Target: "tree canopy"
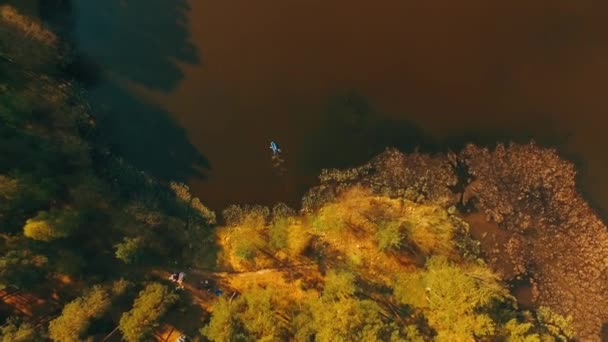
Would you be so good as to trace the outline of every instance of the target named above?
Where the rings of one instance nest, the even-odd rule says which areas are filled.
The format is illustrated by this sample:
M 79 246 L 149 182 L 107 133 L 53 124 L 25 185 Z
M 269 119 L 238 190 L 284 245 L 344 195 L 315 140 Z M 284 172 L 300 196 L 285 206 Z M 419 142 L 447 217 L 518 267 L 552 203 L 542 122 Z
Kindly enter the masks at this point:
M 123 314 L 120 320 L 119 328 L 125 340 L 130 342 L 139 341 L 151 334 L 158 321 L 170 306 L 176 302 L 179 297 L 167 287 L 158 283 L 149 283 L 138 295 L 131 310 Z
M 283 278 L 283 281 L 257 280 L 258 286 L 246 287 L 241 294 L 229 300 L 219 299 L 213 307 L 211 320 L 200 332 L 211 340 L 277 340 L 286 339 L 330 341 L 365 341 L 388 340 L 419 341 L 463 341 L 485 339 L 523 340 L 530 341 L 558 338 L 570 328 L 569 321 L 559 315 L 550 319 L 557 326 L 564 324 L 565 328 L 546 328 L 542 316 L 534 317 L 519 309 L 506 286 L 474 250 L 462 250 L 473 244 L 466 223 L 454 216 L 454 212 L 438 205 L 380 196 L 361 186 L 343 187 L 334 200 L 323 202 L 317 209 L 301 214 L 291 213 L 278 219 L 268 218 L 266 209 L 233 207 L 226 213 L 228 225 L 218 230 L 223 249 L 223 266 L 237 268 L 242 272 L 259 269 L 262 264 L 278 269 L 273 279 Z M 276 244 L 277 222 L 288 229 L 286 235 L 295 234 L 307 237 L 307 247 L 293 250 L 290 243 Z M 294 280 L 289 267 L 282 271 L 283 266 L 296 264 L 309 265 L 314 271 L 296 271 L 300 275 Z M 242 253 L 243 246 L 250 246 L 251 255 Z M 427 261 L 422 265 L 416 266 L 421 256 Z M 234 241 L 235 235 L 246 239 Z
M 90 324 L 91 319 L 102 316 L 110 305 L 110 298 L 107 292 L 100 287 L 95 287 L 83 296 L 78 298 L 64 306 L 61 315 L 49 323 L 49 337 L 54 341 L 63 341 L 67 342 L 76 341 L 80 341 Z

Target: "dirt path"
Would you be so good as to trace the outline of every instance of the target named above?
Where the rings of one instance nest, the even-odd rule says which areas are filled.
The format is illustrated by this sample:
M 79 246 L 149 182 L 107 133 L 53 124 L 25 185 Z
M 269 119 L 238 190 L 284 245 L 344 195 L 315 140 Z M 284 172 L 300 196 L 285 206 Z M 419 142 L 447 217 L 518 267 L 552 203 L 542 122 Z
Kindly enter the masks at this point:
M 184 270 L 185 274 L 184 289 L 190 295 L 192 302 L 170 311 L 164 319 L 162 324 L 155 334 L 157 341 L 174 341 L 183 334 L 190 336 L 195 340 L 199 330 L 204 325 L 204 321 L 210 314 L 213 303 L 218 299 L 213 290 L 209 291 L 202 289 L 198 286 L 202 280 L 210 280 L 215 288 L 221 289 L 224 296 L 232 297 L 250 287 L 272 283 L 277 286 L 290 286 L 291 284 L 288 278 L 298 272 L 304 270 L 313 275 L 317 273 L 317 264 L 312 264 L 291 265 L 244 272 L 218 271 L 199 269 Z M 156 270 L 152 273 L 162 279 L 168 279 L 171 272 L 163 270 Z

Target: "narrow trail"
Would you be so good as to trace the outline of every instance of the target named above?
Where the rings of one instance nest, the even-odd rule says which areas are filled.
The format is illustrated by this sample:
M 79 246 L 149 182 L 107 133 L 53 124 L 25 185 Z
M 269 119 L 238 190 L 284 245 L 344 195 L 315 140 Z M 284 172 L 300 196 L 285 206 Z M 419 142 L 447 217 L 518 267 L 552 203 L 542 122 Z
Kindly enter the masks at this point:
M 276 273 L 277 277 L 284 275 L 286 271 L 295 272 L 306 270 L 315 271 L 319 266 L 314 263 L 306 263 L 308 264 L 289 265 L 242 272 L 236 271 L 219 271 L 191 268 L 193 269 L 182 270 L 185 274 L 185 280 L 183 286 L 192 296 L 195 303 L 208 310 L 212 304 L 212 299 L 216 296 L 211 294 L 206 289 L 202 289 L 199 285 L 203 280 L 210 280 L 215 288 L 221 289 L 225 292 L 237 292 L 240 290 L 231 287 L 231 280 L 238 277 L 240 282 L 246 281 L 250 277 L 254 282 L 254 278 L 261 276 L 267 276 Z M 162 279 L 168 279 L 171 273 L 170 271 L 157 269 L 150 272 Z
M 184 303 L 181 309 L 174 309 L 167 313 L 167 317 L 155 333 L 156 341 L 174 341 L 183 334 L 191 336 L 197 335 L 193 333 L 202 327 L 201 317 L 212 311 L 212 307 L 217 299 L 213 289 L 218 288 L 222 290 L 224 296 L 231 299 L 237 296 L 239 292 L 243 290 L 240 285 L 247 284 L 255 284 L 267 282 L 269 278 L 276 279 L 283 277 L 286 273 L 299 272 L 305 270 L 315 272 L 318 266 L 312 262 L 307 264 L 289 265 L 242 272 L 234 271 L 221 271 L 196 268 L 181 270 L 186 273 L 183 288 L 192 299 L 192 303 Z M 168 279 L 171 272 L 165 269 L 150 270 L 156 276 L 162 279 Z M 199 286 L 202 280 L 210 280 L 213 288 L 207 290 Z
M 314 268 L 318 265 L 314 263 L 308 263 L 310 264 L 289 265 L 269 268 L 265 268 L 253 271 L 245 271 L 241 272 L 237 271 L 215 271 L 200 269 L 193 269 L 189 270 L 190 274 L 201 275 L 199 276 L 219 277 L 226 278 L 224 277 L 236 276 L 243 277 L 255 275 L 259 275 L 268 273 L 273 272 L 278 272 L 286 270 L 296 270 L 308 268 Z

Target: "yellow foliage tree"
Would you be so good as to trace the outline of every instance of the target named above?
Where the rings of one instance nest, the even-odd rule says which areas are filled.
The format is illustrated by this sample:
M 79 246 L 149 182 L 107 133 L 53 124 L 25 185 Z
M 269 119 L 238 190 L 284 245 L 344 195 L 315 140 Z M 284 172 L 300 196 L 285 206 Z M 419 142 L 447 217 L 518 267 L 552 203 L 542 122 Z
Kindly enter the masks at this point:
M 427 318 L 429 323 L 437 332 L 437 341 L 460 341 L 471 340 L 476 337 L 491 336 L 495 330 L 495 323 L 485 311 L 494 299 L 500 300 L 507 296 L 508 292 L 500 285 L 498 277 L 485 267 L 476 265 L 470 265 L 463 267 L 450 263 L 446 258 L 434 256 L 428 260 L 425 269 L 400 275 L 394 285 L 395 295 L 401 303 L 410 305 L 421 310 Z
M 52 209 L 46 213 L 46 211 L 40 212 L 33 218 L 27 220 L 23 228 L 24 234 L 27 237 L 36 240 L 48 242 L 57 239 L 67 237 L 76 229 L 79 224 L 79 216 L 77 212 L 71 209 L 65 208 L 67 209 Z
M 95 287 L 85 295 L 76 299 L 65 306 L 60 316 L 49 323 L 49 336 L 53 341 L 64 342 L 80 341 L 88 328 L 91 318 L 98 317 L 102 314 L 109 308 L 110 302 L 108 293 L 100 287 Z

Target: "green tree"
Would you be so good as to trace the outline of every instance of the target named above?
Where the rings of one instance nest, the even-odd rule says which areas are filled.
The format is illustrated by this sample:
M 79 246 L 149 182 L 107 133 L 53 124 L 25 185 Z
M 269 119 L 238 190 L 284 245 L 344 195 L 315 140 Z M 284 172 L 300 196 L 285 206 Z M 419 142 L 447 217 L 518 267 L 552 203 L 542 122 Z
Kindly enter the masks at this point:
M 14 204 L 13 202 L 18 195 L 18 183 L 16 179 L 9 177 L 0 174 L 0 225 L 3 226 L 7 224 L 8 218 L 11 213 L 13 209 Z M 7 229 L 3 227 L 2 231 L 6 231 Z
M 288 217 L 281 217 L 279 218 L 275 218 L 271 223 L 269 228 L 270 244 L 273 248 L 277 250 L 285 248 L 288 246 L 288 242 L 289 226 L 290 221 Z
M 25 287 L 30 286 L 43 277 L 43 271 L 41 267 L 47 263 L 46 257 L 34 254 L 27 250 L 23 249 L 14 250 L 8 251 L 4 256 L 0 257 L 0 288 L 4 288 L 8 286 Z
M 308 301 L 306 307 L 310 314 L 301 313 L 296 317 L 298 324 L 302 326 L 296 329 L 296 335 L 303 339 L 307 339 L 313 336 L 319 341 L 379 341 L 392 328 L 381 319 L 382 310 L 378 304 L 371 300 L 360 300 L 354 295 L 357 290 L 354 273 L 330 270 L 326 275 L 324 289 L 320 298 L 311 297 Z
M 471 340 L 476 336 L 491 336 L 495 330 L 495 323 L 486 311 L 494 299 L 502 300 L 508 293 L 500 284 L 497 277 L 486 266 L 471 265 L 465 268 L 450 263 L 446 258 L 434 256 L 427 261 L 426 269 L 402 275 L 394 286 L 395 295 L 401 303 L 410 305 L 423 311 L 429 323 L 437 332 L 437 341 Z
M 230 233 L 233 238 L 232 245 L 234 255 L 243 260 L 251 261 L 262 251 L 267 251 L 268 243 L 265 238 L 266 226 L 258 215 L 254 214 L 252 218 L 246 215 L 241 225 L 229 227 Z
M 158 320 L 162 317 L 169 307 L 178 300 L 178 296 L 167 287 L 158 283 L 150 283 L 141 291 L 135 301 L 132 309 L 121 316 L 119 324 L 119 328 L 122 333 L 124 339 L 129 342 L 133 342 L 140 341 L 149 336 L 157 325 Z
M 254 259 L 261 248 L 264 244 L 264 242 L 254 230 L 250 229 L 240 229 L 241 234 L 238 240 L 234 242 L 234 254 L 238 257 L 244 260 L 250 261 Z
M 78 277 L 78 276 L 82 276 L 87 267 L 87 260 L 82 256 L 81 251 L 66 248 L 62 248 L 57 250 L 51 258 L 54 271 Z
M 257 256 L 263 254 L 272 258 L 268 236 L 268 220 L 270 213 L 268 207 L 260 206 L 241 206 L 233 205 L 223 211 L 223 216 L 226 223 L 226 232 L 230 239 L 230 244 L 228 254 L 232 257 L 251 262 L 255 260 Z
M 312 227 L 314 232 L 318 234 L 323 235 L 329 233 L 336 235 L 340 235 L 346 227 L 345 219 L 343 215 L 344 213 L 339 211 L 339 205 L 334 203 L 326 205 L 319 210 L 316 214 L 312 216 Z
M 235 205 L 230 205 L 222 211 L 222 216 L 226 225 L 229 226 L 234 226 L 238 225 L 243 221 L 244 215 L 244 210 L 241 206 Z
M 336 192 L 332 186 L 328 186 L 323 184 L 309 190 L 302 198 L 302 211 L 309 214 L 328 203 L 330 203 L 336 199 Z
M 301 310 L 299 310 L 295 313 L 293 318 L 291 322 L 291 325 L 295 339 L 298 341 L 310 341 L 312 336 L 314 336 L 315 332 L 315 327 L 314 320 L 310 306 L 307 302 L 303 302 L 301 306 Z
M 534 328 L 534 324 L 529 322 L 520 322 L 516 319 L 510 319 L 505 325 L 503 334 L 507 342 L 541 342 L 540 336 L 533 332 Z
M 208 325 L 201 329 L 201 334 L 213 341 L 233 341 L 237 340 L 252 341 L 273 341 L 286 340 L 289 335 L 286 322 L 281 319 L 279 314 L 290 305 L 286 297 L 271 286 L 264 288 L 257 287 L 252 289 L 232 301 L 224 299 L 218 300 L 213 307 L 213 315 Z
M 89 327 L 91 319 L 101 317 L 110 306 L 110 299 L 108 294 L 103 288 L 96 286 L 83 296 L 76 299 L 65 306 L 60 316 L 49 323 L 49 337 L 54 341 L 63 342 L 80 341 Z
M 572 340 L 575 336 L 575 332 L 572 327 L 572 320 L 573 320 L 571 316 L 565 317 L 555 312 L 548 307 L 542 305 L 537 311 L 537 317 L 542 327 L 546 329 L 550 333 L 555 336 L 558 340 L 563 341 L 567 341 Z
M 276 219 L 292 217 L 292 216 L 296 215 L 296 211 L 283 202 L 278 202 L 280 203 L 275 204 L 272 209 L 272 219 Z
M 0 226 L 2 231 L 14 233 L 22 229 L 26 219 L 30 217 L 35 213 L 40 210 L 48 207 L 48 202 L 56 195 L 58 188 L 57 181 L 45 176 L 40 177 L 15 171 L 15 178 L 5 178 L 4 189 L 0 190 L 4 192 L 4 200 L 0 194 Z M 0 164 L 3 163 L 1 154 L 0 156 Z M 0 136 L 0 145 L 4 143 Z
M 269 229 L 270 245 L 277 250 L 288 247 L 289 243 L 289 227 L 293 220 L 293 216 L 296 215 L 295 211 L 284 203 L 280 202 L 275 205 L 272 210 L 272 219 L 270 223 Z
M 529 312 L 524 312 L 524 317 L 523 322 L 516 318 L 512 318 L 504 324 L 501 330 L 500 335 L 504 337 L 506 342 L 529 342 L 562 341 L 572 341 L 575 337 L 575 333 L 571 326 L 572 322 L 572 317 L 564 317 L 554 312 L 547 307 L 541 306 L 536 312 L 536 319 L 531 316 Z
M 406 230 L 405 238 L 410 242 L 415 244 L 417 248 L 423 253 L 427 255 L 450 255 L 455 246 L 454 237 L 454 227 L 446 210 L 433 205 L 413 205 L 404 219 L 404 226 Z
M 130 281 L 127 280 L 123 278 L 120 278 L 112 283 L 111 290 L 112 295 L 115 296 L 122 296 L 128 292 L 130 290 L 131 290 L 134 284 Z
M 249 336 L 255 338 L 256 341 L 269 341 L 285 340 L 287 332 L 284 326 L 278 318 L 277 313 L 280 309 L 279 300 L 281 296 L 272 286 L 265 289 L 257 288 L 244 294 L 238 301 L 242 304 L 238 316 Z
M 355 298 L 343 298 L 338 300 L 334 300 L 327 298 L 322 298 L 309 304 L 312 313 L 313 323 L 312 323 L 315 339 L 319 341 L 377 341 L 387 327 L 381 319 L 381 309 L 374 301 L 368 300 L 359 300 Z
M 241 304 L 233 302 L 224 297 L 220 297 L 213 305 L 213 314 L 208 324 L 200 330 L 201 334 L 210 340 L 219 342 L 228 341 L 245 341 L 247 340 L 243 333 L 243 329 L 235 314 L 236 312 L 236 308 Z
M 188 221 L 188 225 L 195 223 L 202 223 L 208 225 L 214 225 L 216 222 L 216 218 L 215 213 L 203 205 L 200 200 L 192 195 L 189 187 L 185 184 L 177 182 L 172 182 L 168 185 L 175 195 L 185 206 L 181 208 L 181 210 Z
M 401 223 L 397 221 L 385 220 L 380 224 L 376 233 L 376 237 L 379 248 L 384 251 L 393 250 L 399 249 L 402 245 L 403 241 L 403 235 L 401 229 Z
M 70 236 L 76 229 L 80 223 L 79 213 L 71 209 L 56 209 L 54 208 L 49 211 L 41 211 L 33 218 L 27 220 L 23 230 L 25 236 L 35 240 L 44 241 L 48 242 L 53 240 Z
M 137 262 L 142 254 L 143 242 L 143 238 L 139 237 L 131 238 L 125 237 L 121 243 L 115 245 L 115 255 L 118 259 L 127 264 L 132 264 Z
M 416 342 L 423 342 L 425 341 L 422 335 L 418 329 L 415 325 L 409 325 L 404 328 L 403 334 L 405 338 L 405 341 Z M 392 340 L 398 340 L 397 334 L 394 334 Z
M 0 342 L 23 342 L 42 341 L 44 340 L 34 326 L 31 324 L 23 322 L 16 318 L 9 318 L 4 325 L 0 327 Z
M 18 188 L 16 179 L 9 177 L 0 174 L 0 198 L 3 204 L 8 202 L 12 200 L 16 197 Z
M 329 270 L 326 275 L 323 292 L 323 297 L 329 299 L 333 300 L 337 300 L 341 298 L 345 298 L 350 297 L 354 295 L 356 290 L 355 280 L 355 276 L 353 273 L 344 271 L 340 272 L 333 270 Z

